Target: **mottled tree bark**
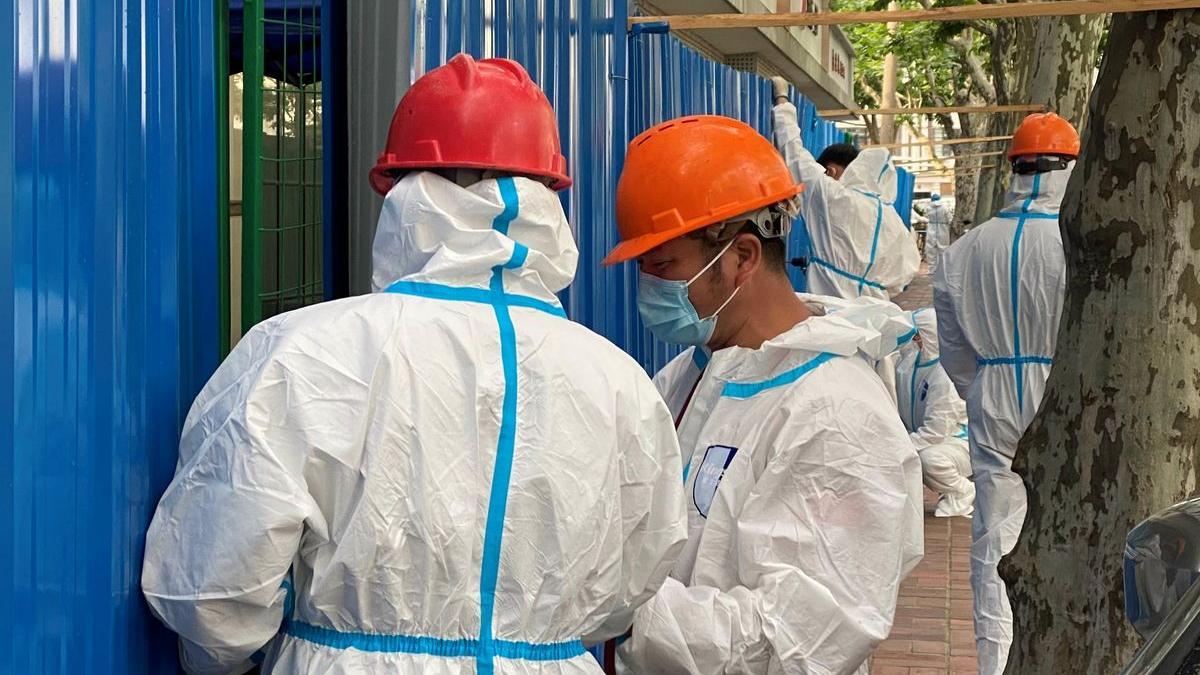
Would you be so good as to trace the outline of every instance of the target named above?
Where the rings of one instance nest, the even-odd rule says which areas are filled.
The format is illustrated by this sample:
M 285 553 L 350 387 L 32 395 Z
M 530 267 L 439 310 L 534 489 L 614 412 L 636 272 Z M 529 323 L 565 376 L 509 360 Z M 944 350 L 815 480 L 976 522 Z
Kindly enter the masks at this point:
M 1021 74 L 1027 70 L 1027 56 L 1033 49 L 1033 44 L 1018 40 L 1028 40 L 1028 36 L 1018 35 L 1019 21 L 1014 19 L 1002 19 L 992 24 L 991 47 L 988 66 L 991 73 L 991 81 L 996 90 L 996 104 L 1013 104 L 1012 90 L 1021 90 Z M 995 198 L 996 192 L 1001 190 L 996 184 L 1003 180 L 1004 161 L 996 161 L 997 168 L 985 169 L 979 173 L 979 191 L 973 216 L 975 222 L 982 222 L 995 215 L 998 205 Z M 1013 122 L 1015 115 L 999 113 L 988 115 L 986 136 L 1006 136 L 1013 132 Z
M 955 206 L 953 219 L 950 230 L 951 241 L 955 240 L 965 232 L 968 226 L 962 221 L 971 219 L 972 225 L 978 223 L 972 220 L 972 215 L 975 211 L 976 201 L 979 191 L 979 171 L 968 171 L 955 173 Z M 967 155 L 965 148 L 978 148 L 982 146 L 971 144 L 957 147 L 964 149 L 955 153 Z
M 1098 49 L 1109 20 L 1103 15 L 998 21 L 991 57 L 992 73 L 997 92 L 997 104 L 1043 104 L 1083 130 L 1094 71 L 1099 57 Z M 989 218 L 1002 206 L 1010 175 L 1005 162 L 998 162 L 999 167 L 981 173 L 976 215 L 980 222 Z M 990 135 L 1010 135 L 1022 119 L 1023 114 L 997 114 L 990 121 Z
M 1068 270 L 1067 292 L 1054 365 L 1039 415 L 1022 440 L 1014 465 L 1029 491 L 1029 509 L 1023 532 L 1014 553 L 1000 564 L 1015 612 L 1015 638 L 1007 673 L 1114 673 L 1134 652 L 1139 640 L 1123 617 L 1122 554 L 1125 535 L 1140 519 L 1183 498 L 1198 486 L 1200 467 L 1200 123 L 1200 10 L 1123 15 L 1115 18 L 1102 70 L 1090 104 L 1091 121 L 1062 214 Z
M 961 222 L 963 218 L 971 219 L 975 209 L 975 202 L 978 192 L 978 172 L 964 172 L 955 174 L 955 214 L 951 223 L 951 241 L 956 239 L 966 230 Z M 933 115 L 942 128 L 947 138 L 952 139 L 973 136 L 975 129 L 968 115 L 961 117 L 961 127 L 956 128 L 950 115 Z M 981 145 L 973 143 L 949 146 L 956 157 L 970 155 L 980 151 Z M 955 93 L 954 105 L 961 106 L 973 103 L 969 88 L 964 87 Z M 935 105 L 944 106 L 949 104 L 939 96 L 934 98 Z

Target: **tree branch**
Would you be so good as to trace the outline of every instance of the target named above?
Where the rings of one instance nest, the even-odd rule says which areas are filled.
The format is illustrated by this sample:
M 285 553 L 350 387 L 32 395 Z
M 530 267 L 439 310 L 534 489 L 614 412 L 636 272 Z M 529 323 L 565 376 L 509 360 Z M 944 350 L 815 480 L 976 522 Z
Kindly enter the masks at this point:
M 977 91 L 989 103 L 996 103 L 997 89 L 989 79 L 980 62 L 971 51 L 971 44 L 961 37 L 950 41 L 950 45 L 955 49 L 963 66 L 966 68 Z
M 996 33 L 992 25 L 987 22 L 973 20 L 965 23 L 972 29 L 979 32 L 990 39 L 995 39 Z
M 858 77 L 856 80 L 857 87 L 864 93 L 870 97 L 875 105 L 872 107 L 878 107 L 881 100 L 881 96 L 878 91 L 873 88 L 864 78 Z

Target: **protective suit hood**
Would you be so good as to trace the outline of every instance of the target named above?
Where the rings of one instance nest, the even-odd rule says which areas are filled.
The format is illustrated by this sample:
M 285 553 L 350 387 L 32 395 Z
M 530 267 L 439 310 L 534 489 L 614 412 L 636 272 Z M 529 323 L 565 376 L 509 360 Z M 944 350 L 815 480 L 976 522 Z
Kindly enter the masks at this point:
M 883 148 L 868 148 L 861 151 L 858 156 L 846 169 L 840 182 L 848 188 L 880 196 L 884 202 L 891 203 L 895 202 L 897 191 L 897 171 L 890 161 L 891 152 Z
M 508 180 L 487 179 L 464 188 L 432 172 L 414 172 L 403 177 L 387 194 L 380 214 L 373 247 L 373 290 L 379 292 L 400 278 L 486 288 L 496 267 L 513 261 L 515 256 L 525 255 L 523 265 L 505 271 L 505 285 L 508 290 L 547 299 L 567 286 L 574 277 L 579 253 L 561 203 L 554 192 L 539 182 L 518 176 Z M 507 212 L 501 188 L 516 190 L 519 207 Z
M 1077 162 L 1071 161 L 1066 169 L 1025 175 L 1013 174 L 1005 201 L 1005 207 L 1001 213 L 1019 212 L 1053 214 L 1058 214 L 1071 174 Z
M 931 361 L 939 358 L 939 350 L 936 311 L 929 307 L 915 310 L 910 313 L 913 322 L 913 326 L 919 333 L 922 343 L 920 349 L 922 356 L 922 361 Z

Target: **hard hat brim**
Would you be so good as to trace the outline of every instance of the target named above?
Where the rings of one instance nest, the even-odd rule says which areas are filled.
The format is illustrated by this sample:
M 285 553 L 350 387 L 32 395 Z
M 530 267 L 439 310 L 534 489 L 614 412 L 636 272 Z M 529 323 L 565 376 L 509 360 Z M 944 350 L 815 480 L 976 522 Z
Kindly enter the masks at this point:
M 726 212 L 722 211 L 707 217 L 693 220 L 681 227 L 659 232 L 654 232 L 620 242 L 601 262 L 603 266 L 610 266 L 629 261 L 642 255 L 667 242 L 693 232 L 740 215 L 748 213 L 794 197 L 803 191 L 804 185 L 797 184 L 782 192 L 750 202 L 730 207 Z
M 394 161 L 379 163 L 370 170 L 369 181 L 373 189 L 382 196 L 386 196 L 393 184 L 392 171 L 416 171 L 460 168 L 467 169 L 493 170 L 506 173 L 547 178 L 554 182 L 549 187 L 555 191 L 565 190 L 572 186 L 573 180 L 564 173 L 532 171 L 526 168 L 499 166 L 487 163 L 464 161 L 449 161 L 443 164 L 423 162 L 407 162 Z

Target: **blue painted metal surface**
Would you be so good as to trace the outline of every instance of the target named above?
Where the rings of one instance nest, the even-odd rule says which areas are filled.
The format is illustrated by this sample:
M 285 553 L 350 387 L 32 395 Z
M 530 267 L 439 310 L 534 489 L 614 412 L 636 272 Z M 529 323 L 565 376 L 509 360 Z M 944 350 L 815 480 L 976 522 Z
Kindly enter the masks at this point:
M 0 333 L 0 474 L 6 502 L 0 515 L 0 666 L 0 673 L 162 673 L 176 670 L 175 640 L 147 611 L 138 590 L 144 533 L 159 495 L 173 473 L 182 418 L 194 395 L 217 363 L 217 214 L 214 75 L 214 10 L 211 0 L 118 3 L 71 0 L 17 0 L 0 11 L 0 72 L 10 73 L 0 100 L 0 316 L 14 318 Z
M 911 229 L 912 206 L 915 186 L 915 175 L 910 173 L 901 167 L 896 170 L 898 174 L 897 197 L 894 206 L 904 223 Z
M 562 300 L 572 317 L 611 339 L 652 371 L 663 365 L 678 349 L 653 339 L 642 327 L 636 313 L 636 268 L 632 264 L 603 269 L 598 263 L 616 242 L 614 195 L 626 146 L 631 137 L 656 123 L 681 115 L 706 113 L 726 115 L 742 119 L 769 136 L 771 91 L 767 80 L 708 60 L 662 31 L 640 30 L 635 34 L 626 34 L 626 3 L 620 0 L 488 0 L 480 3 L 449 0 L 419 0 L 414 3 L 413 79 L 463 50 L 477 57 L 502 56 L 520 61 L 547 94 L 558 115 L 561 132 L 575 186 L 563 196 L 581 251 L 578 274 Z M 816 152 L 844 138 L 834 125 L 817 117 L 813 103 L 796 96 L 805 143 Z M 807 252 L 807 235 L 799 223 L 788 245 L 792 256 Z M 803 277 L 795 269 L 792 283 L 803 289 Z

